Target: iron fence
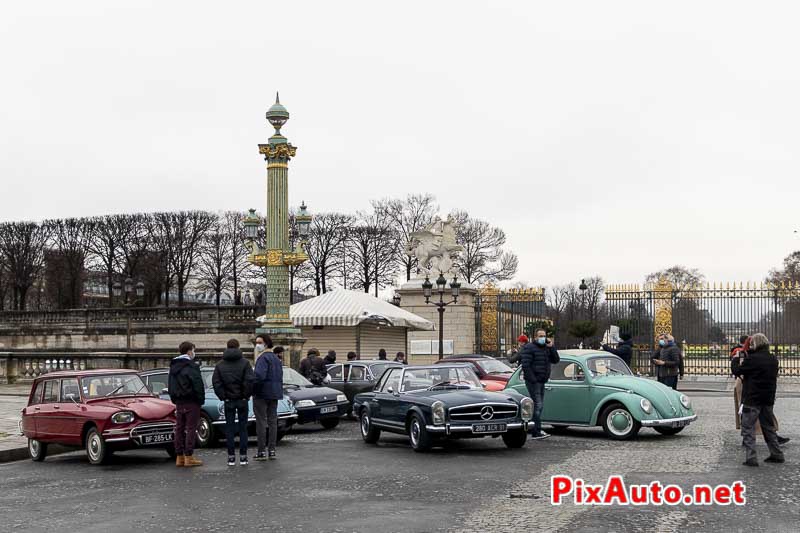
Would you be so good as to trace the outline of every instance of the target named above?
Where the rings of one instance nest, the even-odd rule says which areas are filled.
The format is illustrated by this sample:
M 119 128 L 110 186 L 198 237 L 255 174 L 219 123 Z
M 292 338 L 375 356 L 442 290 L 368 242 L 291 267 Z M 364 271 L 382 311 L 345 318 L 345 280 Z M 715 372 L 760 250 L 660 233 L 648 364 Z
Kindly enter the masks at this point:
M 651 373 L 653 369 L 647 369 L 657 334 L 670 332 L 684 352 L 684 374 L 730 376 L 729 352 L 738 342 L 740 336 L 761 332 L 771 340 L 771 350 L 780 360 L 780 375 L 785 376 L 800 376 L 800 285 L 772 284 L 707 284 L 676 287 L 663 281 L 657 284 L 640 286 L 609 286 L 605 292 L 610 324 L 630 333 L 637 348 L 636 366 L 644 373 Z
M 519 334 L 524 332 L 530 335 L 531 329 L 544 320 L 546 308 L 544 298 L 544 289 L 539 288 L 529 289 L 514 289 L 503 292 L 489 285 L 476 296 L 475 305 L 475 316 L 476 334 L 475 353 L 500 357 L 505 356 L 508 350 L 516 346 Z

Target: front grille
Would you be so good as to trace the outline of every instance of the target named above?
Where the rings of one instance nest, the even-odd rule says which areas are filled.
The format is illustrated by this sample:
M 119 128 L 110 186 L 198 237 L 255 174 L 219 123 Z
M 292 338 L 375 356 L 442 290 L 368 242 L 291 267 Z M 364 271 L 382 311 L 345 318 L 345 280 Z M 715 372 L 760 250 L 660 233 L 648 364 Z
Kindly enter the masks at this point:
M 326 400 L 318 399 L 320 400 L 315 400 L 315 404 L 318 406 L 323 406 L 333 404 L 337 403 L 336 402 L 336 398 L 335 396 Z
M 152 424 L 142 424 L 131 430 L 130 438 L 140 438 L 149 435 L 155 435 L 167 433 L 174 431 L 174 423 L 154 423 Z
M 483 421 L 516 418 L 518 410 L 516 405 L 508 404 L 488 404 L 482 404 L 450 408 L 449 413 L 450 420 L 454 422 L 473 421 L 479 422 Z M 490 413 L 492 416 L 485 416 Z

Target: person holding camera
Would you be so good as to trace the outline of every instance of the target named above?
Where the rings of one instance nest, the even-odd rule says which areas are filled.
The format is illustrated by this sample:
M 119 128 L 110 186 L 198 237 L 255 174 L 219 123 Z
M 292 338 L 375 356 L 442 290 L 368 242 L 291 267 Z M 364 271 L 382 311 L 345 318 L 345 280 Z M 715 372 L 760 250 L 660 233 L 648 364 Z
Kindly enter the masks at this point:
M 525 383 L 530 396 L 534 403 L 533 418 L 534 427 L 531 431 L 532 439 L 538 440 L 550 437 L 541 428 L 541 418 L 543 407 L 545 384 L 550 379 L 551 365 L 559 362 L 560 358 L 552 339 L 547 338 L 547 332 L 543 329 L 537 329 L 534 334 L 533 341 L 526 344 L 519 350 L 519 358 Z

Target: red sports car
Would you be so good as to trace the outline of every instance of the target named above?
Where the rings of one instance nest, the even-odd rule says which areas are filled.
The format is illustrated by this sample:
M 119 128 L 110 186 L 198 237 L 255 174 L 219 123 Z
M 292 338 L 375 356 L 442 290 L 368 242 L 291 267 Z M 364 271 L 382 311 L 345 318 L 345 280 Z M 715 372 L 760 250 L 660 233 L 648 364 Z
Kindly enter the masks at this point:
M 170 456 L 174 456 L 173 439 L 175 420 L 175 406 L 170 402 L 154 397 L 137 373 L 131 370 L 86 370 L 49 373 L 36 379 L 33 384 L 27 407 L 22 410 L 21 431 L 28 439 L 28 449 L 33 461 L 42 461 L 46 457 L 48 445 L 55 444 L 85 448 L 90 464 L 101 464 L 115 451 L 147 447 L 164 448 Z
M 453 356 L 447 356 L 444 360 L 435 361 L 435 363 L 467 363 L 471 364 L 476 374 L 486 390 L 495 392 L 504 390 L 514 370 L 504 362 L 491 357 L 479 355 L 455 355 Z

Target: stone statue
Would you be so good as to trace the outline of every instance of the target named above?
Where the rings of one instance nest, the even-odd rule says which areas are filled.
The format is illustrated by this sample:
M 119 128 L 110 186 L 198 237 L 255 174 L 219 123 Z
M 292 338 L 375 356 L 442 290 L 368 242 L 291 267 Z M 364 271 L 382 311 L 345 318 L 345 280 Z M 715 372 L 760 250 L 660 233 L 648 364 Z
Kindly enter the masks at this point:
M 444 222 L 437 216 L 427 227 L 422 230 L 412 233 L 405 251 L 407 255 L 414 257 L 418 260 L 418 267 L 417 278 L 430 277 L 437 277 L 440 273 L 447 277 L 452 277 L 453 260 L 464 248 L 456 243 L 456 223 L 450 216 Z

